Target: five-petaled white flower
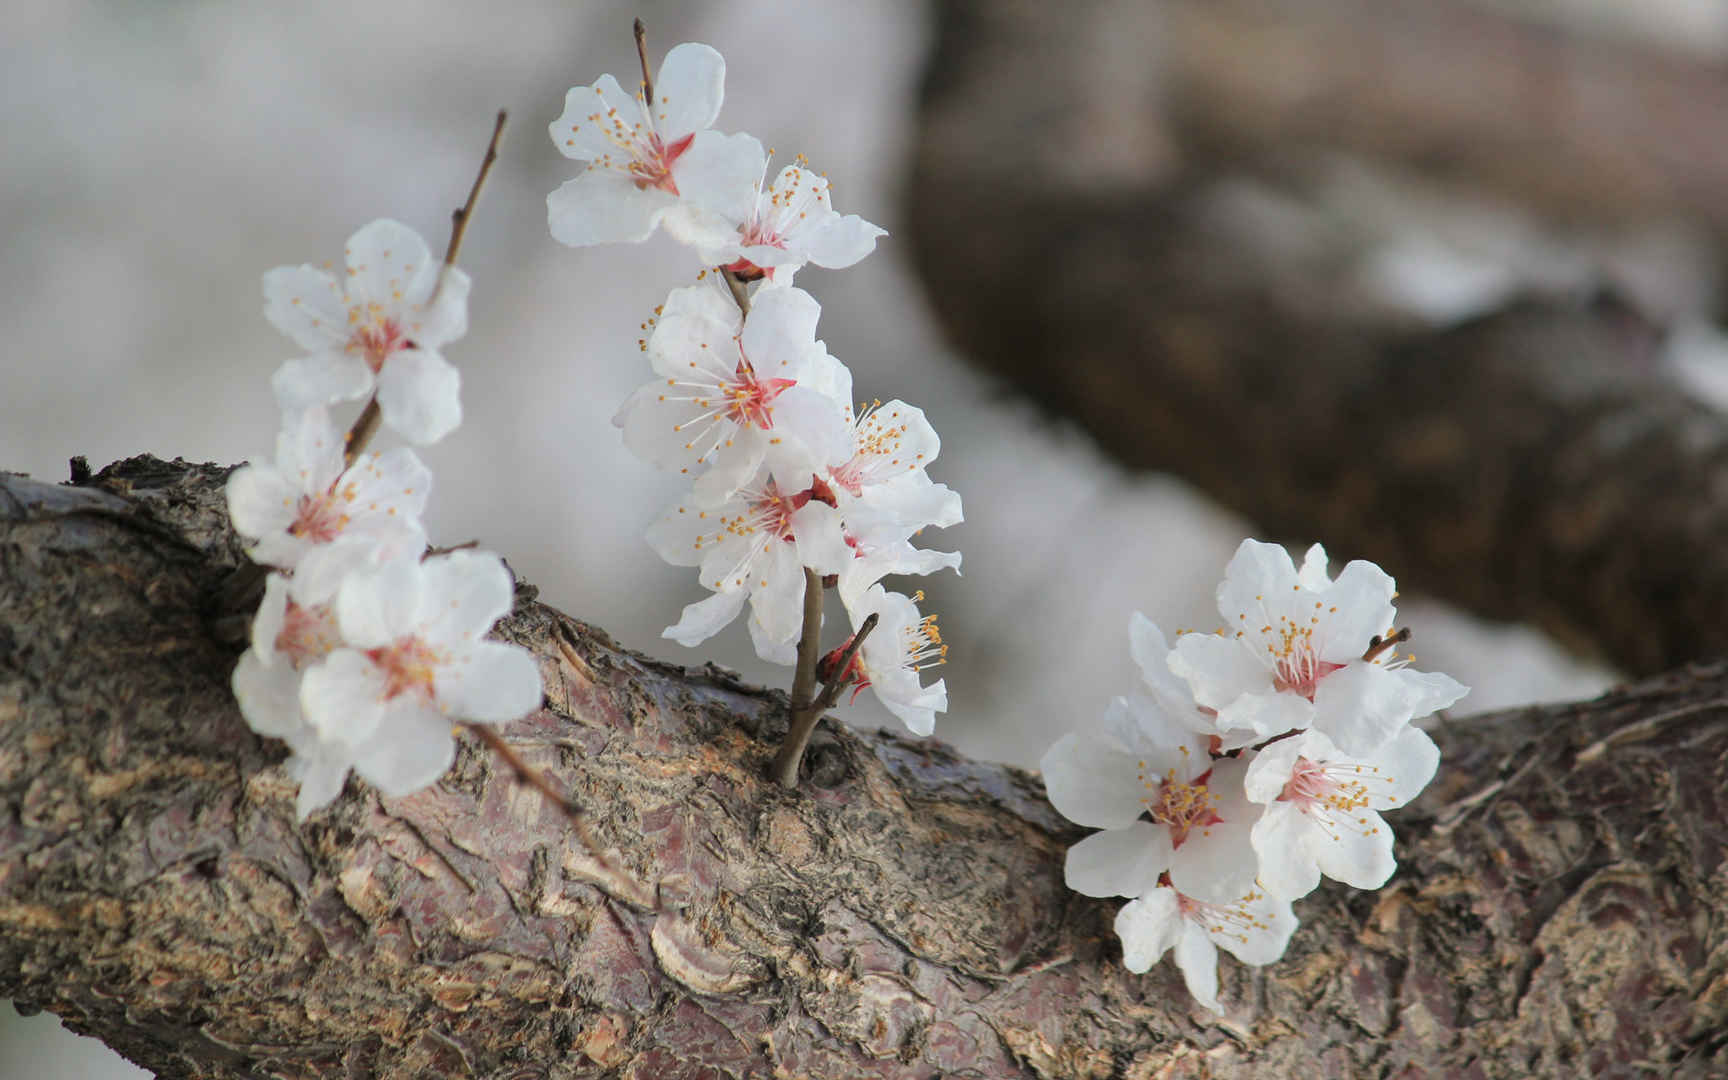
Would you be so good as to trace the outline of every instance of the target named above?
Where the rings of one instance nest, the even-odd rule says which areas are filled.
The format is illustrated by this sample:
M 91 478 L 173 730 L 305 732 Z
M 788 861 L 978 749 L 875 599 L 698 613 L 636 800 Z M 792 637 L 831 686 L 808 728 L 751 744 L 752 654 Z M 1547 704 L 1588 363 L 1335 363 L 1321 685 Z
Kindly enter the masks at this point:
M 1252 829 L 1252 842 L 1260 862 L 1259 881 L 1269 894 L 1287 900 L 1299 898 L 1317 886 L 1322 873 L 1359 889 L 1378 889 L 1396 869 L 1392 834 L 1378 812 L 1404 805 L 1425 787 L 1436 771 L 1440 752 L 1431 739 L 1418 728 L 1408 726 L 1373 753 L 1358 757 L 1343 753 L 1318 729 L 1270 743 L 1250 764 L 1245 781 L 1246 797 L 1267 807 Z
M 1122 942 L 1125 968 L 1134 973 L 1144 973 L 1171 949 L 1191 995 L 1203 1006 L 1221 1016 L 1225 1011 L 1218 999 L 1217 948 L 1221 946 L 1246 964 L 1262 966 L 1280 959 L 1298 923 L 1288 902 L 1274 901 L 1256 889 L 1229 903 L 1213 904 L 1186 895 L 1165 883 L 1158 885 L 1122 907 L 1113 925 Z
M 540 705 L 541 685 L 537 665 L 525 649 L 482 638 L 498 618 L 510 611 L 512 595 L 511 577 L 498 556 L 484 552 L 458 551 L 421 561 L 406 558 L 344 579 L 334 604 L 344 644 L 303 672 L 299 704 L 314 737 L 296 751 L 304 760 L 301 796 L 315 806 L 334 798 L 350 765 L 387 795 L 402 796 L 426 786 L 445 771 L 453 757 L 452 719 L 497 723 L 520 717 Z
M 1282 547 L 1249 539 L 1239 547 L 1217 592 L 1219 610 L 1227 624 L 1216 634 L 1188 633 L 1179 637 L 1169 660 L 1170 669 L 1187 680 L 1199 705 L 1216 711 L 1218 730 L 1249 729 L 1261 740 L 1315 725 L 1346 751 L 1358 755 L 1371 753 L 1412 720 L 1453 704 L 1468 689 L 1444 674 L 1413 672 L 1394 656 L 1394 581 L 1372 562 L 1352 561 L 1334 581 L 1328 577 L 1325 550 L 1314 544 L 1299 572 Z
M 752 630 L 765 657 L 778 656 L 799 634 L 806 566 L 824 574 L 835 573 L 850 559 L 837 511 L 808 488 L 786 493 L 765 469 L 724 503 L 712 506 L 691 499 L 675 505 L 649 529 L 648 541 L 661 556 L 674 565 L 698 566 L 701 584 L 716 594 L 686 607 L 679 622 L 666 630 L 663 635 L 693 648 L 736 618 L 748 597 L 752 605 Z
M 829 180 L 809 170 L 800 156 L 799 162 L 784 168 L 770 186 L 756 180 L 748 213 L 739 218 L 718 220 L 718 228 L 703 225 L 718 215 L 689 214 L 689 223 L 680 229 L 686 242 L 693 242 L 705 264 L 720 264 L 746 281 L 764 278 L 775 285 L 789 285 L 796 270 L 808 262 L 831 269 L 851 267 L 875 249 L 876 241 L 887 232 L 857 215 L 841 215 L 832 209 Z M 724 206 L 730 199 L 691 192 L 698 202 Z
M 804 291 L 787 287 L 758 293 L 747 321 L 729 297 L 709 284 L 673 291 L 646 346 L 657 378 L 639 389 L 621 408 L 613 422 L 622 428 L 626 445 L 648 461 L 687 473 L 706 465 L 709 470 L 695 480 L 695 498 L 714 504 L 729 498 L 766 463 L 784 488 L 798 491 L 829 464 L 845 461 L 852 451 L 850 374 L 814 336 L 820 308 Z
M 375 390 L 384 423 L 412 444 L 430 444 L 443 438 L 460 423 L 459 373 L 437 350 L 466 333 L 469 278 L 465 273 L 434 258 L 423 239 L 410 227 L 382 218 L 361 228 L 347 242 L 345 279 L 340 282 L 330 272 L 308 265 L 275 268 L 264 275 L 265 313 L 271 324 L 313 355 L 285 363 L 272 378 L 277 398 L 286 412 L 356 399 Z
M 1044 754 L 1041 765 L 1049 798 L 1059 812 L 1079 824 L 1103 829 L 1070 848 L 1065 869 L 1068 886 L 1089 896 L 1140 896 L 1152 889 L 1165 873 L 1182 893 L 1213 903 L 1227 903 L 1251 892 L 1257 868 L 1249 831 L 1262 810 L 1244 798 L 1242 780 L 1247 766 L 1240 759 L 1213 759 L 1208 750 L 1208 735 L 1194 731 L 1148 697 L 1114 698 L 1100 724 L 1066 734 Z
M 852 697 L 868 686 L 882 703 L 915 734 L 928 737 L 933 731 L 935 713 L 947 711 L 946 681 L 940 679 L 928 686 L 922 685 L 920 671 L 946 663 L 946 651 L 935 615 L 920 615 L 917 604 L 924 597 L 921 592 L 912 597 L 886 591 L 881 585 L 873 585 L 847 607 L 855 633 L 872 613 L 878 615 L 878 623 L 859 648 L 846 672 L 832 671 L 852 637 L 827 655 L 823 662 L 823 677 L 854 686 Z
M 418 556 L 427 543 L 419 518 L 430 490 L 431 474 L 412 451 L 404 448 L 364 455 L 345 471 L 342 443 L 325 408 L 313 407 L 287 417 L 278 438 L 276 462 L 243 466 L 232 474 L 226 486 L 230 515 L 236 533 L 254 540 L 248 554 L 260 564 L 293 571 L 293 595 L 302 602 L 327 602 L 347 573 L 402 556 Z
M 684 42 L 667 53 L 653 86 L 655 100 L 647 104 L 640 93 L 627 94 L 612 75 L 603 75 L 595 84 L 569 89 L 563 114 L 548 127 L 553 142 L 566 157 L 587 163 L 586 170 L 548 195 L 548 223 L 555 240 L 573 246 L 646 239 L 669 212 L 682 204 L 686 188 L 706 193 L 701 205 L 691 205 L 692 214 L 740 217 L 747 213 L 763 155 L 761 144 L 748 134 L 724 135 L 708 130 L 717 119 L 723 99 L 725 64 L 719 53 L 705 44 Z

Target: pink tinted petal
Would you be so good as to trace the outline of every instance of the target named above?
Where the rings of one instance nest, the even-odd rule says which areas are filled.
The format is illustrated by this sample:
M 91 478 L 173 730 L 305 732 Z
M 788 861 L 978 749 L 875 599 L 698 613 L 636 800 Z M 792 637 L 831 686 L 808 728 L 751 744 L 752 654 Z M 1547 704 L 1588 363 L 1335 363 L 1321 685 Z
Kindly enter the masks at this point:
M 547 196 L 549 230 L 556 240 L 569 246 L 585 246 L 614 242 L 639 242 L 651 235 L 665 212 L 675 204 L 676 197 L 657 188 L 638 189 L 628 176 L 597 168 L 591 168 L 563 184 Z
M 314 352 L 342 348 L 348 337 L 346 300 L 339 284 L 331 274 L 309 265 L 295 267 L 285 266 L 268 271 L 263 278 L 266 317 L 271 324 L 302 348 Z
M 1065 879 L 1069 887 L 1088 896 L 1138 896 L 1152 890 L 1167 867 L 1172 853 L 1168 829 L 1143 821 L 1136 821 L 1126 827 L 1093 834 L 1070 848 L 1066 858 Z
M 1175 962 L 1182 973 L 1189 992 L 1201 1006 L 1221 1016 L 1226 1012 L 1218 998 L 1217 948 L 1199 927 L 1185 921 L 1184 929 L 1174 948 Z
M 518 718 L 536 710 L 542 702 L 542 687 L 538 664 L 527 650 L 517 646 L 488 640 L 475 643 L 438 669 L 435 679 L 438 702 L 450 716 L 483 722 L 502 722 Z
M 1269 895 L 1283 901 L 1291 901 L 1306 895 L 1319 885 L 1320 875 L 1318 864 L 1308 845 L 1308 837 L 1316 826 L 1303 811 L 1292 802 L 1272 802 L 1252 829 L 1251 843 L 1260 860 L 1258 880 Z
M 1183 936 L 1184 924 L 1176 891 L 1167 887 L 1157 887 L 1144 895 L 1129 902 L 1118 913 L 1113 926 L 1122 943 L 1124 967 L 1137 975 L 1148 971 Z
M 363 397 L 372 390 L 374 383 L 372 374 L 364 361 L 343 352 L 329 351 L 285 362 L 272 376 L 271 385 L 276 402 L 284 411 L 293 412 L 312 407 L 323 407 Z
M 425 445 L 440 441 L 460 424 L 460 373 L 437 353 L 419 349 L 408 349 L 393 354 L 379 375 L 377 396 L 384 423 L 410 443 Z
M 677 45 L 666 54 L 655 80 L 655 100 L 650 104 L 655 130 L 669 143 L 689 134 L 703 131 L 713 126 L 721 109 L 724 93 L 725 63 L 720 53 L 705 44 L 688 42 Z
M 375 736 L 354 749 L 354 769 L 388 797 L 400 798 L 431 785 L 447 770 L 454 757 L 454 745 L 449 720 L 434 710 L 417 704 L 405 704 L 391 708 L 391 714 Z
M 300 690 L 301 710 L 307 722 L 316 729 L 323 740 L 356 745 L 368 739 L 378 727 L 384 713 L 384 680 L 382 674 L 365 656 L 351 649 L 338 649 L 302 674 Z
M 663 632 L 663 636 L 688 647 L 695 647 L 731 622 L 741 611 L 747 595 L 743 590 L 716 594 L 702 601 L 688 605 L 684 609 L 680 621 Z
M 388 312 L 401 311 L 409 304 L 422 302 L 429 295 L 441 263 L 434 259 L 424 239 L 415 231 L 402 223 L 389 219 L 378 219 L 364 226 L 349 238 L 346 246 L 347 294 L 350 303 L 374 302 Z

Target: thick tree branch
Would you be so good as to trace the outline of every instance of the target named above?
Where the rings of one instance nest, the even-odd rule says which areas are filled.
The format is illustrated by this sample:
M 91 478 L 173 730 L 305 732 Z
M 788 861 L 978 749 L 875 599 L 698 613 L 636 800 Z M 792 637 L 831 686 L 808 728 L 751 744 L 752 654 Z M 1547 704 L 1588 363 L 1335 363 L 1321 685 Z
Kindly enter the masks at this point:
M 1261 972 L 1225 964 L 1226 1022 L 1195 1010 L 1171 967 L 1128 976 L 1109 927 L 1115 904 L 1082 899 L 1061 885 L 1063 849 L 1076 838 L 1025 772 L 962 760 L 942 745 L 832 728 L 814 749 L 809 786 L 789 792 L 767 778 L 786 703 L 715 668 L 686 669 L 622 650 L 600 632 L 536 602 L 526 586 L 499 633 L 542 657 L 546 707 L 502 731 L 518 754 L 585 806 L 624 870 L 599 866 L 554 807 L 475 743 L 434 789 L 391 801 L 356 781 L 334 806 L 297 827 L 280 746 L 245 729 L 226 686 L 235 655 L 210 631 L 222 582 L 241 562 L 220 507 L 225 470 L 141 458 L 115 465 L 82 488 L 5 478 L 0 499 L 0 993 L 54 1013 L 164 1076 L 841 1076 L 1128 1077 L 1334 1075 L 1704 1074 L 1728 1066 L 1728 892 L 1721 858 L 1728 835 L 1728 668 L 1696 668 L 1595 702 L 1450 723 L 1437 733 L 1448 757 L 1433 789 L 1403 817 L 1400 877 L 1380 894 L 1324 889 L 1298 906 L 1305 923 L 1285 960 Z
M 1341 557 L 1397 551 L 1401 581 L 1495 617 L 1530 620 L 1625 671 L 1651 673 L 1728 650 L 1728 421 L 1665 378 L 1657 360 L 1660 331 L 1616 301 L 1529 301 L 1447 332 L 1411 327 L 1412 320 L 1349 293 L 1349 252 L 1307 235 L 1281 242 L 1277 215 L 1257 228 L 1252 206 L 1227 194 L 1244 161 L 1171 119 L 1174 83 L 1156 57 L 1137 66 L 1110 46 L 1109 29 L 1128 18 L 1174 53 L 1189 20 L 1224 17 L 1245 4 L 947 5 L 927 84 L 906 229 L 944 324 L 969 358 L 1090 431 L 1122 463 L 1177 473 L 1286 540 L 1322 540 Z M 1294 206 L 1305 196 L 1299 167 L 1258 178 Z M 1260 148 L 1261 158 L 1299 159 L 1316 148 L 1293 138 Z M 1332 229 L 1348 238 L 1370 226 L 1350 221 Z M 1020 76 L 1037 48 L 1040 78 Z

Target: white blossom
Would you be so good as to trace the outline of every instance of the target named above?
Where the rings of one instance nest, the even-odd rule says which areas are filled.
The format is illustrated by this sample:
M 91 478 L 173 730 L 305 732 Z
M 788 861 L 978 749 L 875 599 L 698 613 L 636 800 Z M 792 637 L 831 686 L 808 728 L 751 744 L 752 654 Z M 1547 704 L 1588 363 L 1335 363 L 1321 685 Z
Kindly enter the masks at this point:
M 1252 841 L 1260 862 L 1259 881 L 1269 894 L 1287 900 L 1299 898 L 1316 887 L 1322 874 L 1360 889 L 1378 889 L 1394 872 L 1393 835 L 1378 812 L 1404 805 L 1425 787 L 1436 771 L 1440 751 L 1422 730 L 1408 726 L 1372 753 L 1360 757 L 1344 754 L 1319 729 L 1272 742 L 1250 763 L 1245 782 L 1246 797 L 1267 807 L 1253 828 Z
M 272 378 L 276 395 L 285 412 L 356 399 L 375 391 L 383 422 L 409 442 L 422 445 L 438 441 L 460 424 L 460 375 L 437 350 L 466 333 L 469 278 L 462 270 L 435 259 L 418 233 L 395 221 L 380 218 L 357 231 L 347 242 L 344 279 L 311 265 L 275 268 L 264 275 L 265 314 L 273 325 L 313 355 L 285 363 Z
M 879 701 L 915 734 L 928 737 L 933 731 L 935 713 L 947 710 L 947 694 L 944 679 L 922 686 L 920 671 L 945 663 L 947 648 L 942 639 L 935 615 L 920 615 L 917 605 L 923 593 L 910 597 L 888 591 L 875 584 L 847 608 L 855 632 L 872 613 L 878 615 L 878 623 L 860 647 L 846 673 L 825 672 L 826 677 L 840 676 L 844 684 L 854 685 L 853 698 L 866 686 L 874 691 Z M 829 654 L 826 664 L 832 666 L 853 638 Z
M 1169 660 L 1170 669 L 1187 680 L 1199 705 L 1214 710 L 1219 730 L 1249 729 L 1261 740 L 1316 725 L 1349 753 L 1370 754 L 1410 721 L 1455 703 L 1468 689 L 1446 675 L 1411 671 L 1384 643 L 1394 635 L 1394 581 L 1372 562 L 1349 562 L 1335 581 L 1327 576 L 1325 551 L 1317 544 L 1309 550 L 1300 573 L 1282 547 L 1249 539 L 1239 547 L 1218 590 L 1218 607 L 1227 624 L 1216 634 L 1190 633 L 1179 636 Z
M 343 775 L 351 767 L 389 796 L 403 796 L 430 784 L 448 767 L 453 755 L 452 720 L 500 722 L 520 717 L 540 705 L 541 687 L 537 665 L 525 649 L 482 638 L 496 620 L 511 609 L 512 589 L 509 574 L 496 554 L 458 551 L 425 560 L 401 560 L 344 579 L 334 604 L 344 644 L 307 669 L 301 679 L 300 706 L 313 737 L 298 748 L 303 798 L 319 806 L 340 791 Z
M 762 163 L 763 178 L 756 180 L 746 214 L 731 216 L 692 214 L 681 228 L 682 238 L 694 244 L 705 264 L 719 264 L 746 280 L 765 278 L 774 285 L 789 285 L 796 270 L 808 262 L 831 269 L 850 267 L 869 254 L 886 231 L 856 215 L 840 215 L 832 209 L 829 180 L 809 170 L 801 157 L 797 163 L 783 168 L 772 184 L 764 185 L 767 162 Z M 718 197 L 698 200 L 713 205 L 724 205 L 734 200 Z
M 1066 734 L 1047 751 L 1040 763 L 1048 794 L 1054 808 L 1076 823 L 1102 829 L 1069 849 L 1065 874 L 1069 887 L 1090 896 L 1139 896 L 1153 888 L 1165 873 L 1182 893 L 1219 904 L 1235 900 L 1251 891 L 1257 868 L 1249 833 L 1262 808 L 1245 799 L 1242 784 L 1246 766 L 1241 760 L 1211 758 L 1207 736 L 1192 730 L 1147 697 L 1114 698 L 1101 723 Z
M 718 52 L 701 43 L 682 43 L 668 52 L 654 82 L 655 101 L 646 103 L 640 92 L 626 93 L 612 75 L 603 75 L 595 84 L 569 89 L 563 113 L 548 128 L 554 145 L 567 157 L 587 164 L 584 171 L 547 196 L 549 228 L 555 239 L 570 246 L 645 240 L 673 209 L 682 207 L 695 221 L 712 214 L 719 220 L 748 215 L 764 156 L 760 143 L 748 134 L 724 135 L 710 130 L 721 109 L 726 64 Z M 702 193 L 699 199 L 685 199 L 685 190 Z
M 719 631 L 739 614 L 747 598 L 752 605 L 752 630 L 766 659 L 778 660 L 787 644 L 796 640 L 801 624 L 805 566 L 823 574 L 836 573 L 850 558 L 836 510 L 806 490 L 787 493 L 765 468 L 724 502 L 713 506 L 692 498 L 674 505 L 649 529 L 648 541 L 663 558 L 675 565 L 698 566 L 701 584 L 716 594 L 686 607 L 679 622 L 666 630 L 663 635 L 691 648 Z
M 242 466 L 230 476 L 226 491 L 232 523 L 237 533 L 251 541 L 247 554 L 261 564 L 295 572 L 293 587 L 297 600 L 319 602 L 329 599 L 346 573 L 397 557 L 418 555 L 427 544 L 419 518 L 430 490 L 431 474 L 412 451 L 404 448 L 364 455 L 344 471 L 342 441 L 324 408 L 312 407 L 287 417 L 279 436 L 275 462 Z
M 1260 966 L 1280 959 L 1298 923 L 1288 902 L 1273 901 L 1257 889 L 1225 904 L 1208 903 L 1183 894 L 1166 884 L 1157 886 L 1123 906 L 1113 925 L 1123 944 L 1124 966 L 1133 973 L 1144 973 L 1171 949 L 1191 995 L 1204 1007 L 1221 1016 L 1225 1011 L 1218 999 L 1217 950 L 1221 946 L 1245 963 Z
M 627 447 L 650 462 L 685 473 L 708 467 L 695 481 L 695 497 L 712 503 L 727 499 L 766 464 L 784 487 L 795 491 L 808 484 L 808 477 L 851 454 L 851 375 L 814 336 L 820 308 L 802 289 L 778 289 L 758 294 L 747 322 L 729 297 L 710 285 L 697 285 L 672 293 L 646 346 L 657 379 L 638 389 L 613 420 L 623 431 Z

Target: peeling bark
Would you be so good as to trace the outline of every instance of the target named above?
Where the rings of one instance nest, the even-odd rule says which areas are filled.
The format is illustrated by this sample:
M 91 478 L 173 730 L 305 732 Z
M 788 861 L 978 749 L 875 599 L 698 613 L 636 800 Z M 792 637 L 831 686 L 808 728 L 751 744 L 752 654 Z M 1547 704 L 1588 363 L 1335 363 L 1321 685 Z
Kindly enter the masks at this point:
M 602 632 L 539 603 L 526 585 L 499 633 L 541 656 L 547 704 L 503 734 L 587 809 L 623 873 L 608 872 L 574 839 L 564 818 L 473 744 L 433 789 L 393 801 L 354 780 L 338 803 L 297 828 L 280 745 L 248 732 L 227 690 L 235 653 L 214 630 L 223 582 L 242 562 L 220 506 L 224 469 L 138 458 L 73 488 L 5 477 L 0 493 L 0 994 L 49 1011 L 164 1077 L 465 1076 L 489 1077 L 987 1077 L 1716 1075 L 1728 1066 L 1728 665 L 1699 666 L 1580 705 L 1532 709 L 1442 725 L 1442 775 L 1398 821 L 1403 867 L 1380 893 L 1324 888 L 1297 906 L 1303 922 L 1284 961 L 1263 970 L 1224 963 L 1224 1022 L 1194 1008 L 1171 965 L 1128 976 L 1109 926 L 1116 904 L 1085 899 L 1062 887 L 1062 854 L 1079 835 L 1051 810 L 1034 775 L 963 759 L 941 744 L 824 726 L 799 792 L 767 778 L 787 703 L 716 668 L 682 668 L 621 649 Z
M 1336 556 L 1397 551 L 1401 582 L 1498 618 L 1531 622 L 1621 671 L 1651 675 L 1702 656 L 1728 655 L 1728 497 L 1728 421 L 1666 378 L 1658 360 L 1663 331 L 1610 296 L 1591 301 L 1529 300 L 1462 326 L 1436 331 L 1350 290 L 1369 222 L 1325 220 L 1296 240 L 1275 213 L 1266 221 L 1229 192 L 1246 176 L 1290 205 L 1313 209 L 1321 98 L 1273 144 L 1244 145 L 1266 127 L 1219 118 L 1231 105 L 1193 81 L 1252 81 L 1260 38 L 1249 34 L 1233 64 L 1190 57 L 1184 33 L 1257 4 L 1163 2 L 1072 5 L 945 2 L 926 82 L 919 140 L 908 191 L 909 239 L 937 313 L 966 358 L 1083 427 L 1123 464 L 1178 474 L 1281 538 L 1324 541 Z M 1322 99 L 1349 120 L 1404 100 L 1391 92 Z M 1383 10 L 1354 32 L 1417 16 L 1411 5 L 1370 5 Z M 1350 50 L 1315 30 L 1307 49 Z M 1296 60 L 1296 70 L 1322 80 L 1328 65 Z M 1296 36 L 1289 12 L 1264 32 Z

